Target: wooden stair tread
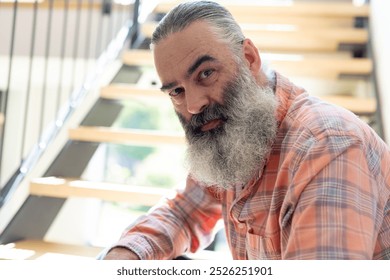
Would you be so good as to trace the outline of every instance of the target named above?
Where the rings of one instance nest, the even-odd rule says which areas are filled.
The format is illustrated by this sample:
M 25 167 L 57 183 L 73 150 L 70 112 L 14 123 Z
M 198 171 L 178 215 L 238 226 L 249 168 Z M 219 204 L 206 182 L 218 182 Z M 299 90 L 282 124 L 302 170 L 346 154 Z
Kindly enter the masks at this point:
M 322 28 L 347 27 L 354 27 L 354 20 L 353 18 L 327 17 L 322 17 L 310 16 L 306 15 L 303 17 L 299 16 L 287 15 L 275 15 L 265 14 L 261 16 L 254 14 L 247 14 L 237 13 L 233 12 L 232 14 L 236 21 L 243 25 L 247 24 L 264 26 L 267 25 L 273 25 L 283 27 L 293 27 L 301 29 Z M 242 27 L 245 29 L 245 26 Z
M 372 114 L 376 112 L 376 103 L 375 98 L 365 97 L 360 97 L 340 95 L 322 95 L 318 97 L 326 101 L 331 103 L 345 108 L 357 114 Z M 168 98 L 160 92 L 159 89 L 142 88 L 131 85 L 111 85 L 104 88 L 104 93 L 101 97 L 112 99 L 125 99 L 137 97 L 147 97 L 149 96 L 155 98 Z M 86 128 L 85 133 L 88 134 L 95 134 L 93 128 Z M 74 137 L 76 138 L 71 137 L 71 139 L 76 140 L 82 140 L 80 136 L 80 138 Z M 123 138 L 131 137 L 131 133 L 127 136 L 123 136 Z M 108 133 L 110 129 L 106 128 L 107 132 Z M 117 134 L 120 134 L 120 129 Z M 146 136 L 145 138 L 145 144 L 146 142 Z M 182 145 L 185 142 L 181 142 Z
M 81 180 L 62 178 L 48 177 L 35 179 L 30 182 L 30 195 L 43 196 L 62 198 L 80 197 L 85 198 L 95 198 L 107 201 L 124 202 L 131 204 L 150 206 L 156 205 L 164 196 L 169 195 L 171 191 L 166 189 L 161 188 L 138 186 L 133 186 L 122 184 L 99 182 L 93 182 Z
M 369 5 L 362 5 L 358 6 L 351 3 L 322 1 L 318 2 L 294 2 L 285 4 L 283 3 L 271 5 L 267 3 L 268 4 L 263 5 L 260 3 L 255 4 L 249 1 L 229 1 L 221 4 L 225 7 L 234 15 L 256 15 L 260 17 L 263 15 L 296 16 L 337 17 L 369 17 L 370 12 Z M 154 13 L 166 13 L 179 3 L 182 1 L 163 1 L 158 4 L 154 10 Z
M 238 1 L 234 3 L 230 2 L 221 3 L 229 10 L 240 24 L 246 37 L 251 38 L 257 47 L 264 51 L 302 51 L 311 52 L 315 51 L 328 52 L 332 52 L 337 51 L 342 44 L 356 44 L 360 45 L 368 43 L 368 30 L 365 28 L 355 28 L 353 22 L 356 17 L 361 17 L 365 18 L 369 16 L 369 5 L 362 5 L 358 6 L 351 3 L 331 3 L 324 1 L 314 3 L 302 2 L 266 4 Z M 154 13 L 166 13 L 181 1 L 163 1 L 155 7 Z M 155 28 L 156 22 L 147 22 L 142 24 L 141 29 L 141 33 L 146 37 L 150 38 Z
M 337 78 L 340 74 L 355 75 L 370 75 L 373 67 L 371 59 L 367 58 L 352 58 L 325 56 L 310 56 L 306 57 L 299 55 L 287 55 L 263 54 L 263 58 L 268 59 L 271 67 L 280 72 L 289 75 L 297 75 L 312 76 L 328 78 Z M 132 50 L 130 51 L 126 51 L 122 56 L 123 63 L 127 65 L 134 65 L 153 66 L 153 54 L 148 50 Z
M 281 38 L 291 40 L 310 38 L 321 40 L 322 39 L 333 40 L 339 43 L 351 43 L 360 44 L 367 43 L 368 37 L 368 30 L 363 28 L 345 27 L 309 28 L 303 29 L 292 26 L 274 25 L 242 24 L 241 27 L 246 36 L 254 41 L 259 41 L 268 39 L 270 40 L 281 37 Z M 150 38 L 157 25 L 155 22 L 145 22 L 141 27 L 141 31 L 144 36 Z
M 321 96 L 320 98 L 323 100 L 347 109 L 353 112 L 358 115 L 373 114 L 376 112 L 376 102 L 375 98 L 368 98 L 348 96 Z
M 79 10 L 77 9 L 86 10 L 102 10 L 102 2 L 88 2 L 84 1 L 70 0 L 68 4 L 68 9 L 73 10 Z M 34 9 L 34 0 L 25 1 L 21 0 L 23 1 L 18 0 L 18 7 L 26 9 Z M 37 4 L 38 9 L 49 9 L 51 4 L 50 5 L 50 1 L 44 0 L 39 0 Z M 53 9 L 63 10 L 65 7 L 64 1 L 53 1 L 52 5 Z M 13 8 L 15 0 L 11 0 L 3 2 L 2 0 L 1 6 L 9 8 Z M 116 9 L 116 7 L 122 7 L 129 4 L 115 3 L 114 1 L 113 5 L 113 9 Z
M 132 98 L 136 97 L 145 98 L 150 98 L 157 99 L 164 98 L 169 100 L 168 96 L 163 93 L 157 88 L 148 88 L 140 87 L 135 85 L 127 84 L 112 84 L 101 88 L 100 93 L 100 97 L 107 99 L 120 100 Z
M 158 131 L 135 129 L 127 129 L 107 127 L 92 127 L 82 126 L 80 127 L 69 130 L 69 139 L 76 141 L 99 142 L 112 143 L 129 144 L 145 146 L 158 145 L 181 145 L 185 144 L 184 133 L 172 133 Z
M 104 248 L 100 247 L 85 246 L 53 242 L 49 242 L 41 240 L 23 240 L 17 242 L 0 245 L 0 260 L 69 260 L 77 258 L 78 259 L 95 259 Z M 222 259 L 231 260 L 231 256 L 227 255 L 223 252 L 219 252 L 204 250 L 200 250 L 199 252 L 186 254 L 187 257 L 194 260 L 203 260 Z
M 81 258 L 95 258 L 101 252 L 103 248 L 97 247 L 63 244 L 52 242 L 48 242 L 40 240 L 23 240 L 12 243 L 0 245 L 0 259 L 10 260 L 14 260 L 53 259 L 53 260 L 65 258 Z
M 372 61 L 367 58 L 342 58 L 331 60 L 320 58 L 308 58 L 302 60 L 288 61 L 278 60 L 270 61 L 270 66 L 280 72 L 285 73 L 288 75 L 301 76 L 311 76 L 327 78 L 338 78 L 341 74 L 350 75 L 370 75 L 372 71 Z
M 153 54 L 150 50 L 138 49 L 134 49 L 130 50 L 127 50 L 123 52 L 122 57 L 122 63 L 128 65 L 136 65 L 149 66 L 153 66 L 154 64 L 154 59 Z
M 354 27 L 356 17 L 368 18 L 370 15 L 370 9 L 369 5 L 356 6 L 351 3 L 342 3 L 323 1 L 315 3 L 311 2 L 296 2 L 284 4 L 285 3 L 264 3 L 266 4 L 259 3 L 238 1 L 235 3 L 230 1 L 226 3 L 222 3 L 232 14 L 236 21 L 242 24 L 248 23 L 262 25 L 268 24 L 294 26 L 305 29 L 315 28 L 340 27 Z M 154 10 L 154 13 L 160 13 L 165 14 L 181 1 L 161 1 Z
M 317 51 L 330 52 L 338 50 L 340 44 L 366 44 L 368 40 L 368 32 L 366 29 L 350 28 L 327 28 L 320 30 L 316 29 L 280 30 L 276 29 L 272 30 L 243 30 L 246 37 L 251 39 L 256 46 L 263 51 L 306 51 L 310 52 Z M 150 38 L 155 27 L 156 26 L 144 23 L 141 27 L 141 32 L 145 37 Z

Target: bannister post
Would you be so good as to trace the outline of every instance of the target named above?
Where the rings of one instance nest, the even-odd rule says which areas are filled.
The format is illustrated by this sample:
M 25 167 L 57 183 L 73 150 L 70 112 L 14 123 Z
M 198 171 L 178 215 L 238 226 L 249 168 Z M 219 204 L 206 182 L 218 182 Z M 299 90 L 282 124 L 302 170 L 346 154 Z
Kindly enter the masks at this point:
M 135 0 L 133 10 L 133 24 L 130 30 L 130 35 L 129 33 L 130 41 L 130 48 L 133 48 L 136 41 L 138 37 L 139 33 L 139 16 L 140 0 Z
M 110 15 L 112 11 L 112 0 L 103 0 L 102 5 L 102 14 L 105 15 Z

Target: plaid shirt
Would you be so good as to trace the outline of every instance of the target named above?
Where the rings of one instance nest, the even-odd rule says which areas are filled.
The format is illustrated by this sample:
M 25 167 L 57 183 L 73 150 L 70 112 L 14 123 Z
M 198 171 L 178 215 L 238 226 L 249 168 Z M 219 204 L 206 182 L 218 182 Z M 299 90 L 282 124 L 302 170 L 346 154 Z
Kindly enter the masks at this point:
M 277 115 L 279 130 L 266 165 L 260 166 L 258 175 L 246 184 L 227 191 L 216 192 L 211 188 L 202 187 L 189 177 L 185 189 L 172 199 L 168 199 L 149 214 L 141 217 L 125 231 L 115 246 L 126 247 L 138 254 L 141 259 L 170 259 L 189 251 L 193 252 L 211 242 L 213 238 L 213 229 L 218 219 L 223 218 L 228 243 L 234 259 L 390 259 L 390 152 L 388 147 L 370 128 L 351 113 L 310 96 L 302 89 L 295 86 L 277 73 L 276 84 L 276 94 L 279 100 Z

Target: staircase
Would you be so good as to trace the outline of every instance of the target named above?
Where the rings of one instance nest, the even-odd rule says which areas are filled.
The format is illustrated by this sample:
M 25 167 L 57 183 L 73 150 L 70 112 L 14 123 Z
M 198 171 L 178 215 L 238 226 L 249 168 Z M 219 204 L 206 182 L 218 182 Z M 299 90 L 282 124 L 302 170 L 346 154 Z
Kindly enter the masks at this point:
M 101 248 L 92 246 L 78 245 L 67 245 L 44 241 L 47 233 L 66 201 L 73 198 L 84 199 L 93 199 L 148 208 L 156 204 L 163 197 L 173 195 L 172 188 L 93 180 L 83 178 L 84 172 L 102 145 L 111 144 L 128 145 L 132 147 L 183 147 L 185 143 L 183 133 L 178 130 L 160 129 L 156 130 L 124 127 L 117 127 L 116 121 L 122 111 L 133 102 L 149 100 L 163 104 L 168 98 L 158 91 L 158 78 L 153 67 L 153 58 L 150 52 L 141 46 L 147 46 L 152 32 L 157 22 L 178 1 L 161 1 L 149 16 L 147 21 L 141 24 L 139 37 L 142 43 L 139 48 L 125 50 L 121 56 L 121 64 L 115 76 L 110 82 L 99 89 L 99 95 L 93 105 L 78 124 L 68 128 L 66 133 L 67 139 L 60 151 L 40 178 L 34 178 L 29 181 L 28 195 L 13 218 L 0 235 L 0 258 L 38 258 L 46 253 L 61 254 L 82 257 L 94 257 Z M 240 23 L 247 37 L 251 38 L 260 50 L 263 59 L 267 60 L 270 66 L 305 88 L 311 94 L 352 111 L 370 124 L 382 136 L 380 111 L 378 107 L 378 96 L 375 90 L 373 71 L 374 66 L 370 54 L 370 47 L 368 23 L 369 5 L 355 6 L 348 2 L 299 2 L 289 5 L 252 5 L 234 2 L 226 5 Z M 22 257 L 15 257 L 20 250 L 35 251 L 36 255 L 26 254 Z M 157 164 L 164 166 L 166 162 L 162 160 Z M 112 232 L 117 237 L 121 232 Z M 97 171 L 96 178 L 102 177 Z

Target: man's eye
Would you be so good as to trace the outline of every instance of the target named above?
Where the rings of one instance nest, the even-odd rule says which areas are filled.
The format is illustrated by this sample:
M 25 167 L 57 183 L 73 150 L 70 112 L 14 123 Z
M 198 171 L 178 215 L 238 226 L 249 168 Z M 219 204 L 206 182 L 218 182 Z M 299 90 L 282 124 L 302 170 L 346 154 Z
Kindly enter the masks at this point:
M 202 80 L 208 78 L 214 71 L 211 69 L 207 69 L 209 70 L 202 71 L 199 75 L 199 79 Z
M 173 89 L 170 93 L 169 91 L 169 95 L 172 97 L 175 97 L 179 95 L 184 92 L 184 89 L 182 88 L 177 88 Z

